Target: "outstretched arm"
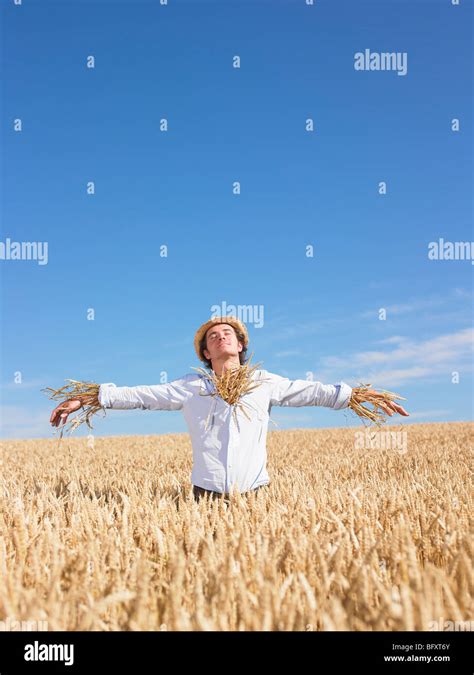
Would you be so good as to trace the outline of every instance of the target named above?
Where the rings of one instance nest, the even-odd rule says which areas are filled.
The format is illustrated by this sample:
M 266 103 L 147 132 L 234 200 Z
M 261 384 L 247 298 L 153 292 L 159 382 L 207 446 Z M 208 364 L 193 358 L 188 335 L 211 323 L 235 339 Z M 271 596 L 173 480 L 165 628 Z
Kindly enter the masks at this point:
M 54 399 L 67 397 L 53 411 L 50 418 L 52 426 L 65 425 L 69 415 L 86 406 L 86 413 L 81 413 L 87 421 L 92 413 L 93 414 L 101 408 L 125 409 L 178 410 L 182 408 L 186 397 L 190 395 L 185 386 L 189 374 L 165 384 L 153 385 L 140 385 L 132 387 L 118 387 L 113 383 L 96 384 L 79 382 L 71 380 L 72 384 L 55 391 L 49 388 L 47 389 L 53 392 Z M 81 418 L 79 423 L 85 420 Z M 76 416 L 74 423 L 78 420 Z
M 100 385 L 98 396 L 98 400 L 100 405 L 105 408 L 122 409 L 137 409 L 135 408 L 154 410 L 181 410 L 188 394 L 184 386 L 186 380 L 186 376 L 183 377 L 165 384 L 153 385 L 141 385 L 130 387 L 124 386 L 118 387 L 113 383 L 105 383 Z
M 390 392 L 379 392 L 364 386 L 353 388 L 343 382 L 333 385 L 325 385 L 318 381 L 309 381 L 300 379 L 292 380 L 267 372 L 272 388 L 270 405 L 298 407 L 303 406 L 321 406 L 339 409 L 350 407 L 358 414 L 378 422 L 382 416 L 377 412 L 378 408 L 391 417 L 395 413 L 409 417 L 409 413 L 399 404 L 392 399 L 401 397 Z M 362 403 L 371 404 L 376 412 L 367 412 Z
M 290 380 L 275 374 L 268 373 L 272 389 L 270 401 L 271 405 L 296 407 L 307 406 L 321 406 L 335 409 L 339 409 L 348 407 L 352 392 L 352 388 L 343 382 L 333 385 L 330 384 L 326 385 L 318 381 L 312 381 L 300 379 Z

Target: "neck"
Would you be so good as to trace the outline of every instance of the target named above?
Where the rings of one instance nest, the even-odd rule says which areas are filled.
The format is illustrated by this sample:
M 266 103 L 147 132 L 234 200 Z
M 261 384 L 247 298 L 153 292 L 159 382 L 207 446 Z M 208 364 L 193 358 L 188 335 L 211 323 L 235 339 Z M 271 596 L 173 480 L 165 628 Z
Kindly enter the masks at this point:
M 224 369 L 227 370 L 235 369 L 240 367 L 240 361 L 238 356 L 229 356 L 222 359 L 214 360 L 212 362 L 212 369 L 217 377 L 221 377 L 223 373 Z

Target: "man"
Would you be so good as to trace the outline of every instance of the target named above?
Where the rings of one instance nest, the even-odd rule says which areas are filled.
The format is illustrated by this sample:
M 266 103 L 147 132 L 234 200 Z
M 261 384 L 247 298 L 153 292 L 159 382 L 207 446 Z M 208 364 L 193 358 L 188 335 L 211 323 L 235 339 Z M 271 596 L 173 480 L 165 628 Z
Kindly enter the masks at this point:
M 270 483 L 266 467 L 266 439 L 271 406 L 325 406 L 336 410 L 348 408 L 353 389 L 343 381 L 333 386 L 300 379 L 292 380 L 258 368 L 251 375 L 252 383 L 258 385 L 240 397 L 243 408 L 236 410 L 219 395 L 209 379 L 198 373 L 190 373 L 166 384 L 117 387 L 114 383 L 104 383 L 99 386 L 98 401 L 103 408 L 123 409 L 182 410 L 191 436 L 193 452 L 192 480 L 194 498 L 227 496 L 235 491 L 243 493 L 257 490 Z M 219 379 L 227 372 L 243 367 L 248 344 L 248 334 L 245 325 L 236 318 L 231 316 L 214 318 L 202 324 L 195 334 L 194 343 L 197 356 Z M 83 401 L 78 397 L 60 404 L 52 413 L 50 421 L 53 426 L 66 423 L 68 415 L 82 407 Z M 385 401 L 382 395 L 370 389 L 371 395 L 380 396 L 381 406 L 390 417 L 395 412 L 408 417 L 407 411 L 393 401 Z

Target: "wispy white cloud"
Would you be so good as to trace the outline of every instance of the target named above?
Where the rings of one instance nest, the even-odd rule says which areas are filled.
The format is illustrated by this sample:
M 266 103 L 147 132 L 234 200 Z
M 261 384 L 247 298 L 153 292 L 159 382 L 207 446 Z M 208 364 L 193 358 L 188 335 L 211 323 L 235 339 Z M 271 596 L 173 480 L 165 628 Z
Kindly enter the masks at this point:
M 377 340 L 376 343 L 379 344 L 397 344 L 406 341 L 407 339 L 406 337 L 402 336 L 395 335 L 381 340 Z
M 1 407 L 0 428 L 0 438 L 7 439 L 58 438 L 60 427 L 54 429 L 49 422 L 51 413 L 57 402 L 53 402 L 50 408 L 32 412 L 31 407 L 12 405 L 6 405 Z M 132 420 L 147 412 L 140 410 L 119 410 L 107 409 L 105 415 L 100 411 L 94 416 L 96 420 L 92 422 L 94 428 L 91 432 L 84 424 L 81 430 L 74 433 L 76 437 L 86 432 L 94 434 L 96 423 L 104 419 L 112 422 L 118 419 L 125 419 Z M 70 416 L 66 424 L 67 430 L 73 416 Z
M 2 407 L 0 422 L 0 430 L 2 438 L 13 438 L 23 439 L 52 436 L 52 428 L 49 422 L 51 411 L 46 410 L 42 411 L 33 411 L 27 407 L 11 405 L 6 405 Z
M 473 289 L 469 289 L 459 288 L 458 287 L 453 289 L 453 294 L 457 297 L 469 299 L 473 298 L 474 293 Z
M 260 346 L 270 343 L 274 345 L 278 341 L 326 333 L 339 329 L 347 332 L 347 327 L 351 322 L 369 318 L 378 318 L 379 307 L 385 307 L 388 319 L 397 317 L 400 321 L 413 319 L 410 315 L 417 314 L 417 318 L 422 317 L 424 322 L 430 321 L 444 323 L 449 322 L 453 324 L 460 321 L 465 321 L 466 315 L 466 301 L 472 300 L 474 295 L 471 289 L 457 287 L 448 291 L 443 295 L 438 295 L 431 297 L 411 298 L 406 302 L 385 305 L 381 302 L 368 309 L 357 311 L 356 307 L 351 315 L 331 316 L 306 312 L 307 320 L 294 321 L 294 316 L 284 313 L 267 316 L 263 330 L 258 330 L 258 338 Z M 387 341 L 405 340 L 401 335 L 386 339 Z
M 349 371 L 356 380 L 374 383 L 383 382 L 385 387 L 402 384 L 417 379 L 431 379 L 442 375 L 449 376 L 451 371 L 460 369 L 464 372 L 472 372 L 472 360 L 474 344 L 474 329 L 466 328 L 456 332 L 438 336 L 425 340 L 415 340 L 394 335 L 391 342 L 389 338 L 385 344 L 396 344 L 395 348 L 384 351 L 379 350 L 355 352 L 344 356 L 328 356 L 321 359 L 322 368 L 334 370 Z
M 387 317 L 394 315 L 400 315 L 423 310 L 434 307 L 438 307 L 446 303 L 449 300 L 446 298 L 436 297 L 431 299 L 426 298 L 405 303 L 389 305 L 387 306 L 381 305 L 365 311 L 361 312 L 359 316 L 362 318 L 369 318 L 377 315 L 381 306 L 386 310 Z
M 17 383 L 13 381 L 0 383 L 0 389 L 7 391 L 15 391 L 19 392 L 23 390 L 32 389 L 38 389 L 38 391 L 42 388 L 47 386 L 44 379 L 35 379 L 33 380 L 25 380 L 20 383 Z
M 472 299 L 473 295 L 473 290 L 456 287 L 448 292 L 444 295 L 438 295 L 430 297 L 417 298 L 413 298 L 403 303 L 386 305 L 382 302 L 370 309 L 367 309 L 359 313 L 359 318 L 370 318 L 378 315 L 379 309 L 383 307 L 386 311 L 387 317 L 394 316 L 398 316 L 415 312 L 422 312 L 434 308 L 439 308 L 447 305 L 451 308 L 452 301 L 467 300 Z M 439 314 L 434 315 L 438 318 Z

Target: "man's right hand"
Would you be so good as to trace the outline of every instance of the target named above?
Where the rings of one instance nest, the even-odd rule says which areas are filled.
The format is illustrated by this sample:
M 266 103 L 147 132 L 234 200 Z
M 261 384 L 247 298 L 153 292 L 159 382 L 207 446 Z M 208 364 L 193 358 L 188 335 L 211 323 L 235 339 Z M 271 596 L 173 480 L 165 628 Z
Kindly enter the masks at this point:
M 57 427 L 61 424 L 65 424 L 69 415 L 74 412 L 78 410 L 82 407 L 83 403 L 78 397 L 74 399 L 70 399 L 62 403 L 56 407 L 53 411 L 51 415 L 50 420 L 51 425 Z

